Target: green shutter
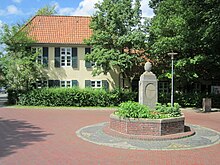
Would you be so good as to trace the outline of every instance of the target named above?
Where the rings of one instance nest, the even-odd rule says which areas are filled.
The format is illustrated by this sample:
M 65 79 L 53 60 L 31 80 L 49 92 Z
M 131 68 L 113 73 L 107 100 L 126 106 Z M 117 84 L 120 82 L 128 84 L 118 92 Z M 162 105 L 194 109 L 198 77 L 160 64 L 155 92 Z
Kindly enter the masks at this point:
M 72 80 L 72 87 L 78 87 L 79 85 L 77 80 Z
M 50 87 L 54 87 L 53 86 L 54 82 L 53 84 L 54 80 L 48 80 L 48 85 L 49 89 Z
M 48 47 L 43 47 L 43 66 L 48 67 Z
M 85 61 L 85 67 L 88 68 L 92 68 L 91 62 L 87 61 Z
M 92 66 L 90 61 L 85 61 L 85 67 L 87 68 L 91 68 Z M 85 55 L 88 54 L 92 53 L 91 52 L 91 48 L 85 48 Z
M 90 54 L 91 52 L 91 48 L 85 48 L 85 54 Z
M 56 48 L 55 49 L 55 67 L 60 67 L 60 48 L 58 47 Z
M 102 86 L 105 90 L 109 90 L 109 84 L 107 80 L 102 80 Z
M 91 81 L 89 80 L 85 80 L 85 87 L 91 87 Z
M 60 87 L 60 80 L 54 80 L 54 87 Z
M 60 87 L 60 80 L 48 80 L 48 87 Z
M 43 80 L 42 87 L 48 87 L 48 81 L 46 79 L 44 82 Z
M 72 48 L 72 67 L 74 68 L 78 68 L 78 61 L 77 48 Z

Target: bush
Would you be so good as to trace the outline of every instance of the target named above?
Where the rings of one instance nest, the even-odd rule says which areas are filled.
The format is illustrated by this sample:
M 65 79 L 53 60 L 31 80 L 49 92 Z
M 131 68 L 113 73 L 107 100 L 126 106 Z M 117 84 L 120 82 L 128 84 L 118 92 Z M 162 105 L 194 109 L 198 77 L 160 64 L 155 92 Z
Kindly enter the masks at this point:
M 195 92 L 191 93 L 187 93 L 179 92 L 174 94 L 174 98 L 175 102 L 179 103 L 181 107 L 202 107 L 202 99 L 206 97 L 211 98 L 212 100 L 212 107 L 219 108 L 220 106 L 220 94 L 211 94 L 207 95 L 204 93 Z M 164 93 L 159 93 L 159 97 L 158 99 L 160 103 L 165 104 L 170 103 L 170 94 Z
M 140 104 L 136 102 L 129 101 L 127 102 L 121 103 L 119 106 L 119 107 L 115 113 L 117 115 L 124 118 L 148 118 L 148 115 L 150 110 L 147 106 L 143 105 Z
M 212 99 L 212 107 L 219 108 L 220 108 L 220 94 L 211 94 L 208 96 L 206 96 Z
M 122 103 L 121 103 L 118 108 L 114 113 L 116 115 L 123 118 L 141 118 L 158 119 L 165 118 L 176 117 L 181 116 L 180 108 L 179 104 L 174 104 L 174 107 L 171 107 L 170 104 L 166 105 L 158 104 L 156 107 L 156 111 L 150 110 L 149 107 L 140 104 L 136 102 L 130 101 Z
M 180 105 L 178 103 L 174 103 L 174 104 L 173 108 L 170 103 L 162 105 L 163 104 L 158 103 L 156 106 L 156 111 L 162 114 L 166 114 L 170 117 L 177 117 L 181 116 Z
M 129 101 L 134 101 L 137 96 L 137 92 L 133 92 L 129 90 L 123 89 L 121 89 L 121 90 L 117 88 L 113 90 L 110 92 L 110 98 L 114 100 L 115 104 L 115 105 L 119 105 L 120 103 L 125 102 L 131 100 Z
M 27 91 L 19 90 L 7 89 L 8 97 L 8 102 L 6 102 L 10 105 L 12 105 L 17 104 L 17 103 L 19 100 L 19 96 L 26 92 Z
M 132 96 L 134 96 L 133 92 L 125 91 L 121 90 L 120 92 L 119 90 L 109 91 L 109 92 L 103 89 L 97 89 L 87 88 L 83 89 L 77 88 L 45 88 L 41 89 L 38 89 L 32 90 L 20 96 L 18 104 L 20 105 L 37 106 L 74 106 L 78 107 L 93 106 L 99 106 L 104 107 L 113 106 L 117 106 L 123 101 L 133 100 Z
M 198 92 L 191 93 L 187 93 L 179 92 L 174 94 L 174 98 L 175 102 L 179 103 L 181 107 L 201 107 L 202 105 L 202 98 L 206 97 L 204 93 L 196 93 Z M 159 97 L 158 99 L 160 103 L 165 104 L 170 103 L 170 94 L 166 93 L 159 93 Z

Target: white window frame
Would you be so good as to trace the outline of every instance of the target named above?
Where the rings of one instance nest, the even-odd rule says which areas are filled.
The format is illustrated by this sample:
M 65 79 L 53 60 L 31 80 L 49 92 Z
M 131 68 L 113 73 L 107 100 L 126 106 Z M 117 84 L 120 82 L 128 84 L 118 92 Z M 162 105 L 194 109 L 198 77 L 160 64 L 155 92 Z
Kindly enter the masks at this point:
M 60 87 L 65 88 L 71 88 L 72 86 L 72 81 L 70 80 L 60 80 Z
M 45 83 L 47 88 L 48 86 L 48 80 L 40 80 L 36 82 L 36 87 L 40 89 L 40 88 L 44 87 L 41 85 Z
M 43 48 L 41 47 L 33 47 L 31 48 L 32 52 L 37 53 L 38 53 L 38 55 L 36 59 L 36 62 L 40 64 L 43 64 Z
M 96 64 L 96 62 L 89 62 L 91 63 L 91 67 L 93 67 L 93 69 Z
M 91 88 L 102 88 L 102 80 L 91 80 Z
M 61 47 L 60 50 L 60 66 L 63 67 L 71 67 L 72 65 L 72 48 L 70 47 Z
M 159 85 L 159 92 L 165 93 L 169 93 L 169 82 L 164 81 L 160 81 L 162 82 L 159 82 L 158 87 Z

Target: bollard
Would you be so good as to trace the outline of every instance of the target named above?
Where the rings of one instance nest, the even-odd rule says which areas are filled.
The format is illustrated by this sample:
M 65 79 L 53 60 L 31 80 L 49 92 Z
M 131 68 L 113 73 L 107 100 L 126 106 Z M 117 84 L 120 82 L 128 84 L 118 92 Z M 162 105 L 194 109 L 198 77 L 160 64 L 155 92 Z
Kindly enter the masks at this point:
M 203 98 L 203 104 L 202 102 L 203 106 L 201 107 L 203 107 L 203 111 L 206 112 L 211 112 L 211 98 Z

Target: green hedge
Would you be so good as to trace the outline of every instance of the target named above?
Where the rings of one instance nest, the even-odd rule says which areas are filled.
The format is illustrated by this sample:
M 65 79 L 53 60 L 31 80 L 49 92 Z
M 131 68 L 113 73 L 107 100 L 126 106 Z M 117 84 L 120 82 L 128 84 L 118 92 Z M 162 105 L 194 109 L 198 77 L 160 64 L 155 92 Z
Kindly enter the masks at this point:
M 181 107 L 201 107 L 202 105 L 202 99 L 204 96 L 204 94 L 200 93 L 185 93 L 179 92 L 181 93 L 175 93 L 174 96 L 174 102 L 178 103 Z M 166 103 L 170 103 L 170 96 L 171 98 L 170 94 L 160 93 L 159 96 L 159 103 L 166 104 Z
M 121 90 L 117 89 L 108 92 L 104 90 L 96 90 L 89 88 L 84 89 L 74 88 L 46 88 L 42 89 L 38 89 L 27 92 L 28 91 L 22 91 L 8 90 L 8 100 L 9 104 L 15 104 L 17 103 L 21 105 L 46 106 L 104 106 L 118 106 L 120 103 L 128 101 L 134 101 L 137 96 L 137 93 L 126 90 Z M 203 93 L 175 93 L 174 97 L 174 101 L 182 107 L 202 107 L 202 98 L 207 96 Z M 159 93 L 159 98 L 158 102 L 163 104 L 170 103 L 170 94 Z M 220 95 L 208 95 L 212 100 L 212 107 L 220 107 Z
M 195 93 L 197 92 L 191 93 L 183 93 L 179 92 L 181 93 L 175 93 L 174 96 L 174 102 L 178 103 L 181 107 L 202 107 L 202 99 L 206 97 L 208 97 L 212 99 L 212 107 L 216 107 L 214 108 L 220 107 L 220 97 L 219 93 L 218 95 L 213 94 L 207 95 L 203 93 Z M 159 94 L 159 103 L 166 104 L 166 103 L 170 103 L 170 94 L 160 93 Z
M 112 91 L 107 91 L 103 89 L 97 89 L 87 88 L 83 89 L 77 88 L 44 88 L 42 89 L 38 89 L 32 90 L 26 93 L 21 95 L 19 98 L 18 104 L 20 105 L 31 106 L 74 106 L 78 107 L 93 106 L 102 106 L 100 107 L 116 106 L 125 101 L 129 101 L 129 100 L 133 101 L 136 95 L 137 94 L 126 90 L 121 90 L 121 91 L 117 89 Z

